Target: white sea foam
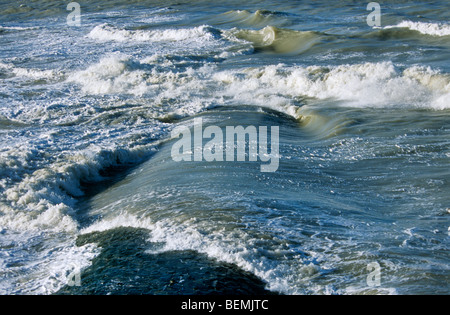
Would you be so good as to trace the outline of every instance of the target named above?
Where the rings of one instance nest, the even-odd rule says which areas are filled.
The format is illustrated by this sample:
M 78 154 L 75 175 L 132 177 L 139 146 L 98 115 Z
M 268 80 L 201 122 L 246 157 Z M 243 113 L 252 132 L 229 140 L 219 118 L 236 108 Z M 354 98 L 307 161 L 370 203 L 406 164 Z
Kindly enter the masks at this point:
M 117 163 L 130 163 L 139 161 L 151 152 L 152 145 L 126 150 L 119 148 L 109 151 L 92 145 L 84 151 L 73 151 L 61 155 L 59 159 L 49 159 L 43 164 L 39 163 L 41 150 L 35 150 L 32 145 L 28 145 L 28 150 L 23 143 L 11 148 L 3 148 L 0 157 L 0 215 L 0 266 L 4 265 L 9 267 L 0 271 L 0 276 L 3 280 L 0 286 L 0 294 L 52 294 L 68 283 L 70 274 L 75 268 L 81 272 L 99 252 L 95 245 L 76 246 L 75 240 L 80 228 L 76 211 L 76 201 L 74 197 L 83 195 L 80 186 L 82 181 L 95 181 L 101 179 L 99 171 L 109 166 L 117 165 Z M 2 248 L 11 248 L 6 251 Z
M 62 72 L 54 70 L 44 70 L 28 68 L 19 67 L 13 66 L 15 65 L 0 62 L 0 69 L 7 74 L 13 74 L 14 76 L 32 79 L 38 80 L 39 79 L 49 79 L 49 80 L 62 78 L 64 74 Z
M 320 99 L 332 99 L 340 101 L 343 105 L 358 107 L 398 107 L 413 108 L 417 107 L 437 109 L 445 109 L 450 107 L 444 100 L 449 91 L 450 81 L 449 77 L 433 70 L 416 67 L 409 68 L 402 72 L 390 62 L 370 63 L 329 67 L 312 66 L 308 67 L 286 67 L 282 65 L 250 69 L 241 72 L 231 71 L 221 72 L 214 75 L 215 79 L 229 86 L 229 96 L 241 99 L 244 98 L 253 103 L 261 99 L 263 103 L 269 99 L 271 104 L 277 104 L 273 97 L 279 97 L 279 106 L 293 97 L 305 96 Z
M 441 37 L 440 36 L 450 36 L 450 25 L 443 23 L 418 22 L 408 21 L 403 21 L 398 24 L 384 27 L 385 29 L 396 28 L 407 28 L 411 30 L 417 31 L 423 34 L 428 35 Z
M 64 286 L 68 284 L 74 272 L 80 272 L 90 265 L 91 260 L 98 255 L 99 250 L 95 244 L 89 244 L 82 246 L 76 246 L 75 241 L 72 237 L 45 235 L 43 232 L 35 233 L 28 231 L 24 232 L 4 232 L 0 241 L 0 248 L 6 245 L 9 249 L 8 251 L 0 250 L 0 276 L 2 280 L 0 284 L 0 295 L 23 294 L 50 294 L 54 293 Z
M 297 256 L 288 250 L 281 248 L 274 248 L 269 245 L 263 246 L 261 244 L 255 245 L 259 242 L 243 231 L 235 231 L 229 238 L 218 230 L 216 231 L 209 231 L 206 236 L 193 226 L 179 226 L 172 224 L 169 220 L 156 223 L 152 228 L 150 241 L 164 244 L 160 251 L 183 250 L 193 250 L 207 255 L 220 261 L 234 264 L 243 269 L 254 274 L 264 280 L 268 285 L 268 289 L 286 294 L 300 294 L 305 292 L 298 284 L 299 279 L 305 278 L 311 275 L 311 270 L 307 266 L 303 264 L 303 260 L 299 255 Z M 285 258 L 289 255 L 291 260 L 296 262 L 293 266 L 287 261 L 282 260 L 283 254 Z M 313 273 L 319 273 L 319 268 L 315 265 Z M 279 257 L 275 261 L 268 257 Z
M 127 213 L 123 213 L 110 218 L 102 220 L 95 223 L 90 226 L 85 228 L 80 231 L 81 234 L 87 234 L 95 232 L 101 232 L 110 230 L 121 227 L 130 227 L 140 229 L 153 229 L 153 224 L 151 218 L 139 218 L 133 215 Z
M 19 31 L 32 30 L 36 30 L 41 28 L 39 27 L 28 27 L 10 26 L 1 26 L 0 24 L 0 30 L 13 31 Z
M 34 230 L 39 231 L 74 233 L 78 231 L 78 223 L 74 217 L 74 197 L 83 195 L 80 186 L 81 181 L 93 181 L 102 179 L 98 172 L 107 167 L 115 165 L 120 161 L 125 162 L 138 161 L 151 151 L 151 146 L 147 147 L 139 147 L 128 151 L 121 149 L 114 151 L 108 151 L 104 150 L 96 151 L 94 147 L 84 152 L 71 152 L 71 154 L 44 167 L 36 169 L 32 174 L 28 174 L 28 168 L 33 166 L 34 155 L 40 153 L 32 150 L 24 156 L 15 158 L 12 150 L 7 151 L 9 157 L 1 159 L 2 169 L 6 176 L 0 183 L 5 189 L 0 202 L 0 210 L 3 214 L 0 218 L 0 226 L 16 231 Z M 17 183 L 10 183 L 11 179 L 17 178 Z M 21 150 L 17 154 L 24 154 Z
M 340 101 L 344 106 L 365 107 L 392 107 L 446 109 L 450 107 L 446 99 L 450 89 L 450 77 L 430 68 L 415 66 L 402 70 L 391 62 L 371 63 L 325 67 L 320 65 L 307 67 L 276 65 L 236 70 L 228 70 L 218 71 L 216 66 L 210 65 L 194 70 L 188 67 L 185 72 L 177 72 L 165 71 L 156 67 L 152 58 L 147 58 L 140 62 L 125 56 L 114 56 L 104 58 L 100 62 L 69 76 L 69 82 L 79 83 L 88 94 L 129 93 L 141 96 L 149 93 L 159 100 L 166 98 L 175 98 L 180 101 L 174 109 L 180 113 L 200 95 L 206 103 L 199 106 L 191 114 L 207 108 L 209 101 L 222 104 L 224 99 L 237 104 L 243 103 L 263 106 L 279 110 L 293 116 L 297 115 L 298 107 L 292 105 L 292 99 L 298 97 L 309 97 L 323 100 L 332 99 Z
M 95 27 L 88 35 L 89 38 L 104 41 L 114 41 L 123 42 L 127 41 L 148 42 L 178 41 L 193 40 L 212 40 L 214 37 L 210 31 L 208 26 L 201 26 L 193 28 L 165 29 L 167 30 L 131 30 L 119 29 L 107 24 L 103 24 Z
M 13 68 L 12 71 L 16 76 L 24 77 L 34 79 L 57 79 L 62 77 L 63 75 L 62 73 L 54 70 L 43 70 L 35 69 L 17 68 Z
M 208 78 L 215 67 L 206 65 L 199 69 L 186 68 L 184 72 L 174 70 L 170 62 L 158 55 L 147 57 L 140 61 L 121 54 L 103 58 L 97 63 L 83 70 L 72 73 L 68 77 L 67 82 L 79 84 L 85 94 L 102 95 L 132 94 L 130 95 L 151 97 L 153 106 L 147 111 L 160 111 L 159 117 L 179 116 L 183 117 L 195 114 L 207 108 L 211 104 L 210 100 L 216 99 L 217 95 L 202 95 L 213 82 L 208 82 Z M 160 107 L 164 103 L 164 108 Z

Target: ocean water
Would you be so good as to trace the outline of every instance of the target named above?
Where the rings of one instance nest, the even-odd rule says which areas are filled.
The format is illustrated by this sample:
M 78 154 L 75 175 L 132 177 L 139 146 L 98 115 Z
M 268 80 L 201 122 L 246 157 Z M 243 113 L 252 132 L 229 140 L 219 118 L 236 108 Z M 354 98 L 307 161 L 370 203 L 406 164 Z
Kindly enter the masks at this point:
M 0 1 L 0 294 L 450 294 L 450 17 L 448 1 L 380 1 L 381 26 L 369 27 L 367 3 L 359 1 L 152 1 L 148 0 L 80 1 L 80 26 L 68 25 L 68 2 L 37 0 L 33 1 Z M 174 161 L 170 152 L 176 140 L 171 133 L 177 126 L 191 126 L 200 117 L 205 126 L 274 126 L 279 127 L 279 166 L 275 172 L 261 172 L 260 161 Z

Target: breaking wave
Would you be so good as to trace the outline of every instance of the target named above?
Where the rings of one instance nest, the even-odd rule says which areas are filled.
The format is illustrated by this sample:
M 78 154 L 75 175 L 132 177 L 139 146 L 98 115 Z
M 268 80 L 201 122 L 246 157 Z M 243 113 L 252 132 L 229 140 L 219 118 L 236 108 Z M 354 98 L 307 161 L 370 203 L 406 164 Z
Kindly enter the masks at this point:
M 403 28 L 418 32 L 425 35 L 429 35 L 439 37 L 446 36 L 450 36 L 450 25 L 443 23 L 435 23 L 419 22 L 407 21 L 403 21 L 398 24 L 393 26 L 387 26 L 383 29 Z
M 201 26 L 193 28 L 168 29 L 162 30 L 132 30 L 120 29 L 107 24 L 103 24 L 95 27 L 88 35 L 89 38 L 104 41 L 112 41 L 123 42 L 127 41 L 148 42 L 178 41 L 193 40 L 212 40 L 216 37 L 215 30 L 208 26 Z
M 256 51 L 261 51 L 279 53 L 294 53 L 299 54 L 306 51 L 320 41 L 322 37 L 319 33 L 310 31 L 297 31 L 277 28 L 272 26 L 268 26 L 260 30 L 245 30 L 237 29 L 231 32 L 238 39 L 244 40 L 252 43 Z
M 295 116 L 293 109 L 285 110 L 293 106 L 293 99 L 305 97 L 321 100 L 332 99 L 340 101 L 344 106 L 361 107 L 389 107 L 426 108 L 438 110 L 448 109 L 450 105 L 446 100 L 450 92 L 450 76 L 428 67 L 415 66 L 403 69 L 390 62 L 373 63 L 333 66 L 308 66 L 310 67 L 276 65 L 236 70 L 219 70 L 214 65 L 203 65 L 198 72 L 189 67 L 183 72 L 165 72 L 154 63 L 156 59 L 147 58 L 138 62 L 126 56 L 114 56 L 105 58 L 85 70 L 71 74 L 68 80 L 79 84 L 87 94 L 106 94 L 129 93 L 141 96 L 157 96 L 156 103 L 163 102 L 164 98 L 170 95 L 179 97 L 170 110 L 182 111 L 191 105 L 198 109 L 186 113 L 195 113 L 203 110 L 214 103 L 219 105 L 234 104 L 250 104 L 278 109 L 283 108 L 283 111 Z M 211 87 L 204 96 L 205 101 L 193 106 L 192 96 L 203 93 L 203 87 Z

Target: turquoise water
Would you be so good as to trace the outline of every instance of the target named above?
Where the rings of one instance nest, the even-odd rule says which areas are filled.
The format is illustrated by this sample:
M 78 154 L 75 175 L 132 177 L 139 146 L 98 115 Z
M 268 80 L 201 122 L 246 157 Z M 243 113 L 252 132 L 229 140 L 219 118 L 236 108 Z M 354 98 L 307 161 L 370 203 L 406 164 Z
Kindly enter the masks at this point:
M 447 2 L 380 1 L 381 26 L 373 28 L 367 25 L 367 3 L 356 1 L 264 1 L 236 2 L 80 1 L 81 26 L 67 26 L 67 4 L 42 0 L 24 3 L 0 3 L 0 294 L 270 294 L 448 294 L 449 273 L 450 157 L 450 88 L 449 63 L 450 31 Z M 204 127 L 215 126 L 224 132 L 228 126 L 279 127 L 279 166 L 275 172 L 261 172 L 261 161 L 225 161 L 174 161 L 170 151 L 177 140 L 170 134 L 177 126 L 191 127 L 201 117 Z M 378 266 L 379 281 L 373 284 L 373 265 Z

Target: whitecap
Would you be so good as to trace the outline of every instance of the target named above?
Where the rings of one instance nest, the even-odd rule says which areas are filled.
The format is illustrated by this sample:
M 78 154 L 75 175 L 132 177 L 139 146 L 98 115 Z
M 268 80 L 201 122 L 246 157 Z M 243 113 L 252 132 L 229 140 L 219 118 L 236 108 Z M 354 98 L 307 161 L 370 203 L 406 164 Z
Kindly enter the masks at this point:
M 450 24 L 441 23 L 421 22 L 415 22 L 407 20 L 401 22 L 398 24 L 384 27 L 384 29 L 399 28 L 408 28 L 408 29 L 420 32 L 422 34 L 440 37 L 443 36 L 450 36 Z

